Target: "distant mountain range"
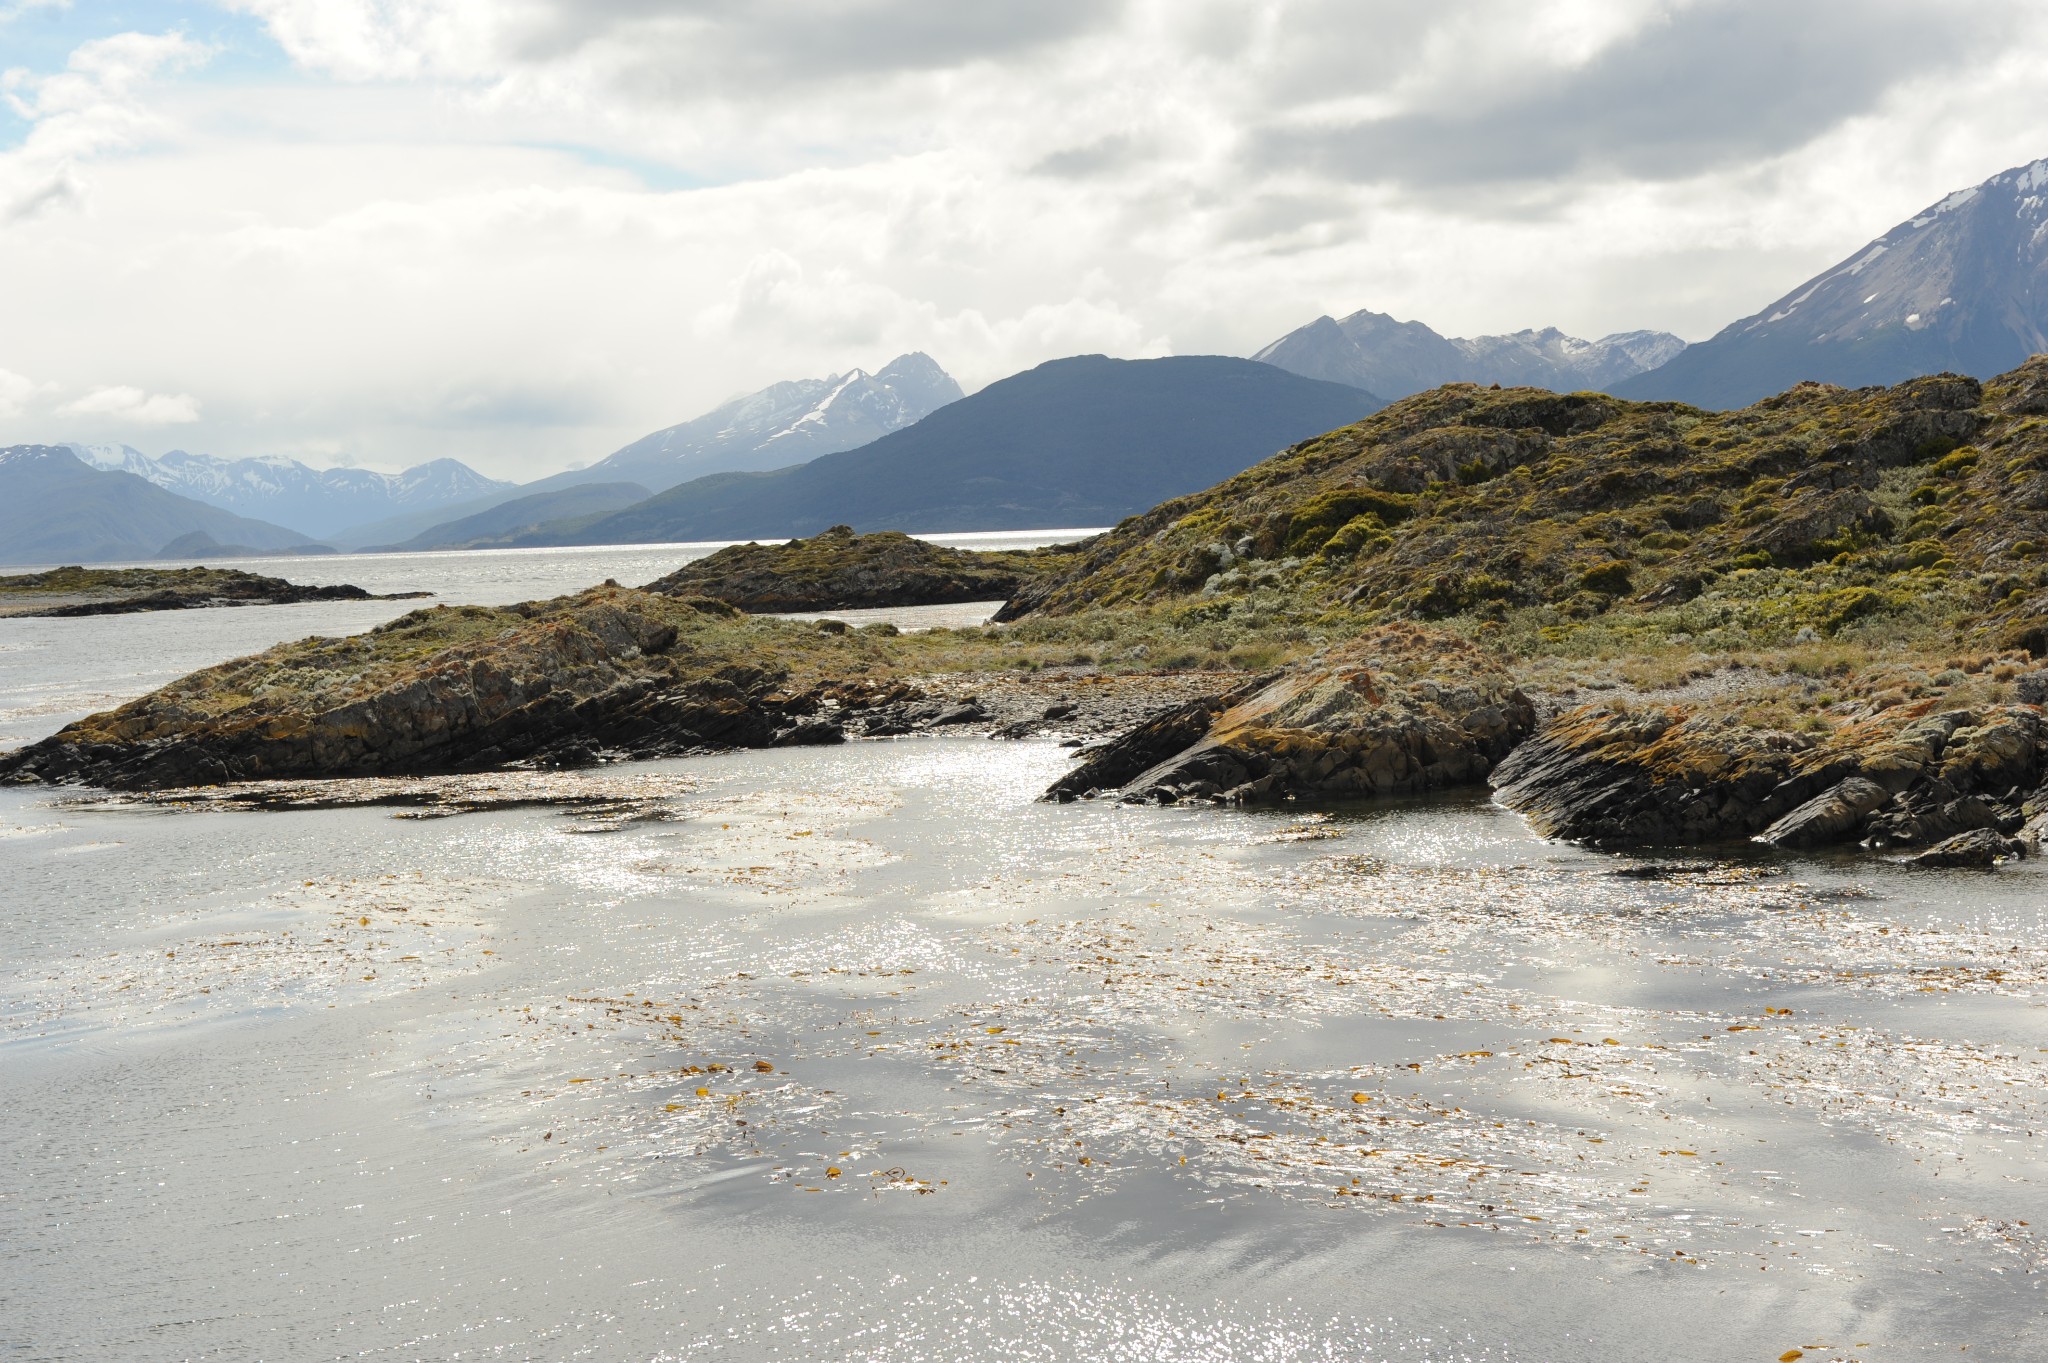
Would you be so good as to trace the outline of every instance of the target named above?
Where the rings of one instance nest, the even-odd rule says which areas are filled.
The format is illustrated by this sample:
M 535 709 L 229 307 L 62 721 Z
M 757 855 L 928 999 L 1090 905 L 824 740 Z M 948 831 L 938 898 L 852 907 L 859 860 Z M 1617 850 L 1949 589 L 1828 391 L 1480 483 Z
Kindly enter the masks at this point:
M 1745 405 L 1806 379 L 1855 387 L 1894 383 L 1910 377 L 1947 370 L 1988 378 L 2016 367 L 2030 356 L 2048 349 L 2048 158 L 1951 194 L 1761 310 L 1685 351 L 1662 367 L 1616 384 L 1610 391 L 1624 397 L 1677 399 L 1712 409 Z
M 858 369 L 820 379 L 788 380 L 731 400 L 694 419 L 646 435 L 597 462 L 446 508 L 440 516 L 409 513 L 342 531 L 346 544 L 367 547 L 486 547 L 542 522 L 571 519 L 621 507 L 654 491 L 712 473 L 774 469 L 853 448 L 910 425 L 963 395 L 958 385 L 930 356 L 916 352 L 897 357 L 873 375 Z M 520 506 L 508 518 L 488 515 L 516 499 Z M 620 500 L 616 491 L 637 485 L 640 495 Z M 591 485 L 603 485 L 613 491 L 592 494 Z
M 1354 387 L 1307 379 L 1258 362 L 1213 355 L 1132 361 L 1095 355 L 1056 360 L 996 383 L 860 448 L 774 471 L 719 473 L 684 483 L 607 516 L 545 524 L 512 540 L 522 544 L 586 544 L 787 537 L 813 534 L 835 524 L 919 532 L 1102 525 L 1212 484 L 1303 438 L 1355 422 L 1385 404 Z
M 433 511 L 471 501 L 515 485 L 485 477 L 454 459 L 438 459 L 394 475 L 353 468 L 316 469 L 284 456 L 269 456 L 231 460 L 177 450 L 153 458 L 130 446 L 71 444 L 62 446 L 96 468 L 131 473 L 163 489 L 241 515 L 261 518 L 315 537 L 325 537 L 354 524 L 390 516 L 405 510 Z
M 910 425 L 963 396 L 961 388 L 933 359 L 920 352 L 899 356 L 872 376 L 859 369 L 821 379 L 784 381 L 727 402 L 698 418 L 644 436 L 592 465 L 528 484 L 528 492 L 576 483 L 630 481 L 661 489 L 711 473 L 777 469 L 860 446 Z
M 266 552 L 296 552 L 315 546 L 309 537 L 281 526 L 244 517 L 169 491 L 133 473 L 90 467 L 65 446 L 17 445 L 0 449 L 0 560 L 12 564 L 82 563 L 148 559 L 196 545 L 229 546 Z
M 1358 387 L 1392 400 L 1451 382 L 1543 387 L 1559 391 L 1602 388 L 1664 364 L 1687 347 L 1682 339 L 1665 332 L 1631 330 L 1588 342 L 1552 328 L 1470 338 L 1446 338 L 1419 321 L 1401 322 L 1386 314 L 1360 310 L 1338 320 L 1325 315 L 1268 345 L 1252 358 L 1304 376 Z

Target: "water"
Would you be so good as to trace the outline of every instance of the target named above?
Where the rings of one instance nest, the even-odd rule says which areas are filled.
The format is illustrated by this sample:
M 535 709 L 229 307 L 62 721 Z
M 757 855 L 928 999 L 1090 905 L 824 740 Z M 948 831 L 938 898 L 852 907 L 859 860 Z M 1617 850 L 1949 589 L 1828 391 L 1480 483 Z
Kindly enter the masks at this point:
M 1609 857 L 1545 843 L 1479 798 L 1269 814 L 1035 803 L 1069 758 L 1051 742 L 915 739 L 636 765 L 552 780 L 623 801 L 580 813 L 530 805 L 436 818 L 372 807 L 237 813 L 0 791 L 0 1112 L 0 1354 L 33 1359 L 277 1358 L 1567 1360 L 2042 1357 L 2042 1191 L 2047 933 L 2040 871 L 1913 874 L 1867 861 Z M 8 653 L 12 731 L 45 732 L 19 695 L 126 694 L 153 651 L 124 631 L 150 616 L 0 624 L 10 649 L 28 625 L 70 625 L 61 685 Z M 322 606 L 191 613 L 154 645 L 215 658 L 269 615 L 273 638 L 330 626 Z

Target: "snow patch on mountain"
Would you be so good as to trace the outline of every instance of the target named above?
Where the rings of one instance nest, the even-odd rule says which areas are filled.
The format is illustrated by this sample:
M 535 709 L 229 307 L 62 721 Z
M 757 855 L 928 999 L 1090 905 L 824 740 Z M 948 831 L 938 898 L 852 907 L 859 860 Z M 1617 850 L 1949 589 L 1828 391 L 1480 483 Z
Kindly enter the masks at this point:
M 859 368 L 820 379 L 784 381 L 734 399 L 693 420 L 652 433 L 593 464 L 538 482 L 536 488 L 628 479 L 661 489 L 710 473 L 780 468 L 860 446 L 918 421 L 964 395 L 955 381 L 928 355 L 913 353 L 898 357 L 873 374 Z
M 411 510 L 428 510 L 482 497 L 513 485 L 485 477 L 454 459 L 438 459 L 393 475 L 352 468 L 317 470 L 290 457 L 276 455 L 230 460 L 176 449 L 154 458 L 129 445 L 71 444 L 62 447 L 93 468 L 132 473 L 164 489 L 222 509 L 276 523 L 316 536 L 356 523 Z

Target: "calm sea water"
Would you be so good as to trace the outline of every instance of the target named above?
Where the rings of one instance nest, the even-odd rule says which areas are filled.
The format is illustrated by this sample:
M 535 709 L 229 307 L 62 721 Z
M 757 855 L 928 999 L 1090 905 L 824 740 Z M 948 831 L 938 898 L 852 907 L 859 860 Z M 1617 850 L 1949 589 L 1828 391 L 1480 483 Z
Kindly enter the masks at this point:
M 2048 880 L 2032 864 L 1993 874 L 1911 873 L 1866 860 L 1602 856 L 1543 842 L 1481 798 L 1268 814 L 1035 803 L 1069 758 L 1052 742 L 915 739 L 626 766 L 547 780 L 623 802 L 585 815 L 532 806 L 423 819 L 380 807 L 257 812 L 127 805 L 80 792 L 0 791 L 0 1354 L 28 1359 L 256 1358 L 1470 1360 L 2041 1358 L 2045 1354 L 2042 1137 L 2048 1130 Z M 293 636 L 366 627 L 404 607 L 315 605 L 0 625 L 0 732 L 18 741 L 194 666 Z M 510 600 L 673 567 L 623 551 L 451 556 L 409 580 L 456 600 Z

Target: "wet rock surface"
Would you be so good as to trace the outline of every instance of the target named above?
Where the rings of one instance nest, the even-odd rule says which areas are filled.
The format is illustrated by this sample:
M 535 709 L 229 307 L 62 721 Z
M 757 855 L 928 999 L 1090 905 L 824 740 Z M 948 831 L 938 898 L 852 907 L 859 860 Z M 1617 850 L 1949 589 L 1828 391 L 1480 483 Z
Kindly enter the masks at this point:
M 1497 797 L 1545 834 L 1599 846 L 1688 845 L 1756 837 L 1775 846 L 1803 849 L 1857 842 L 1871 848 L 1923 846 L 1984 829 L 2008 839 L 2028 820 L 2048 762 L 2048 728 L 2037 705 L 1998 705 L 1933 713 L 1927 702 L 1893 709 L 1821 735 L 1757 728 L 1738 715 L 1692 713 L 1685 707 L 1587 706 L 1555 718 L 1492 774 Z
M 1113 791 L 1125 799 L 1169 803 L 1191 799 L 1243 804 L 1297 797 L 1362 798 L 1477 783 L 1535 724 L 1534 707 L 1488 654 L 1454 637 L 1413 626 L 1390 626 L 1287 671 L 1171 710 L 1090 756 L 1046 793 L 1054 801 Z
M 2012 860 L 2025 854 L 2022 845 L 1990 828 L 1980 828 L 1947 838 L 1927 850 L 1906 858 L 1905 864 L 1916 867 L 1939 869 L 1950 868 L 1989 869 L 2004 861 Z

